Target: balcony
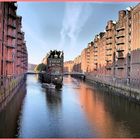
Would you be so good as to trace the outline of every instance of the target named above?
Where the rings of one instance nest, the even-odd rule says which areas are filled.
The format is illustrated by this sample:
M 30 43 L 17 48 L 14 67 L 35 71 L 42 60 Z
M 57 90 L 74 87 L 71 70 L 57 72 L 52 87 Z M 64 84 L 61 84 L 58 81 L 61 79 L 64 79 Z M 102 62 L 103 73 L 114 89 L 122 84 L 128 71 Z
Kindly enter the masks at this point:
M 9 37 L 13 39 L 16 39 L 16 35 L 17 34 L 8 32 L 7 35 Z
M 118 38 L 116 41 L 116 45 L 126 44 L 124 43 L 125 41 L 125 39 L 123 38 Z
M 17 43 L 17 47 L 18 47 L 23 45 L 21 43 Z
M 19 55 L 17 55 L 17 58 L 23 58 Z
M 20 27 L 17 32 L 19 33 L 17 34 L 22 34 L 21 29 L 20 31 Z
M 105 55 L 107 56 L 112 56 L 112 53 L 108 53 L 108 54 Z
M 7 25 L 12 28 L 15 29 L 16 29 L 16 24 L 9 21 L 8 20 L 8 24 Z
M 125 43 L 124 42 L 117 42 L 116 45 L 120 45 Z
M 8 48 L 15 49 L 15 46 L 13 45 L 8 44 L 6 47 Z
M 111 42 L 107 42 L 106 45 L 111 45 L 113 43 Z
M 18 34 L 18 37 L 16 37 L 20 40 L 22 40 L 22 34 Z
M 116 58 L 120 59 L 124 59 L 124 56 L 119 56 Z
M 119 26 L 117 27 L 116 28 L 117 31 L 124 30 L 126 28 L 124 26 L 120 27 Z
M 13 63 L 13 60 L 11 60 L 7 59 L 6 62 L 9 63 Z
M 9 17 L 10 17 L 14 19 L 16 19 L 16 14 L 12 12 L 10 12 L 8 13 Z
M 21 60 L 21 62 L 24 62 L 24 60 Z
M 106 49 L 108 52 L 108 50 L 112 50 L 112 47 L 108 46 Z
M 22 54 L 22 50 L 17 49 L 17 52 L 21 52 Z
M 118 54 L 117 58 L 120 59 L 124 59 L 124 56 L 122 52 L 118 52 Z
M 111 31 L 112 29 L 113 28 L 108 28 L 107 26 L 106 31 Z
M 112 39 L 112 36 L 107 36 L 106 39 L 109 40 L 107 39 Z
M 106 31 L 111 31 L 112 30 L 112 26 L 110 24 L 106 26 Z
M 95 53 L 99 52 L 97 51 L 99 50 L 94 50 Z
M 108 70 L 111 70 L 112 66 L 112 64 L 106 64 L 105 68 Z
M 26 54 L 28 53 L 24 51 L 23 54 L 27 55 Z
M 120 38 L 125 37 L 124 33 L 118 33 L 116 36 L 116 38 Z
M 105 61 L 108 63 L 113 61 L 107 57 L 106 56 Z
M 6 60 L 7 63 L 13 63 L 13 57 L 12 56 L 8 56 Z
M 19 46 L 23 45 L 22 44 L 20 40 L 17 40 L 17 45 Z
M 118 69 L 124 69 L 124 65 L 119 65 L 115 67 Z
M 106 41 L 106 45 L 111 45 L 112 44 L 112 40 L 110 39 Z
M 116 51 L 119 52 L 125 51 L 124 50 L 124 48 L 122 47 L 117 47 Z
M 99 63 L 95 62 L 93 63 L 96 65 Z
M 12 19 L 16 19 L 17 15 L 16 17 L 16 12 L 14 8 L 14 6 L 12 6 L 12 4 L 9 5 L 13 7 L 9 7 L 9 9 L 8 13 L 9 17 L 14 18 Z

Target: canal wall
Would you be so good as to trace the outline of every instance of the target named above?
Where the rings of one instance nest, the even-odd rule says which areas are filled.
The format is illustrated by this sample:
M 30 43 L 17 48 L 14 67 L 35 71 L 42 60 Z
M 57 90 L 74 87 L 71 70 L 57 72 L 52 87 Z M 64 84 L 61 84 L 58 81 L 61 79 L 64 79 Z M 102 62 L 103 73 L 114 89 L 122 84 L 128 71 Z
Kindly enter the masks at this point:
M 25 83 L 26 75 L 24 74 L 22 75 L 21 75 L 14 77 L 15 76 L 7 77 L 0 77 L 0 112 L 7 104 L 17 92 L 23 83 Z
M 123 96 L 140 104 L 140 88 L 138 83 L 136 84 L 135 84 L 132 82 L 128 83 L 128 81 L 126 80 L 114 78 L 112 78 L 108 76 L 101 76 L 101 77 L 97 75 L 90 74 L 86 74 L 85 76 L 85 80 L 91 82 L 91 83 L 95 83 L 101 86 L 101 87 L 105 87 L 107 90 L 112 91 L 113 91 L 118 94 Z
M 18 90 L 16 94 L 14 94 L 13 98 L 8 103 L 0 113 L 0 124 L 4 124 L 5 125 L 0 125 L 0 138 L 16 138 L 18 137 L 18 133 L 20 124 L 19 120 L 21 116 L 21 112 L 22 106 L 24 100 L 23 100 L 26 94 L 26 82 L 23 82 L 23 85 L 22 83 L 19 89 L 18 87 Z

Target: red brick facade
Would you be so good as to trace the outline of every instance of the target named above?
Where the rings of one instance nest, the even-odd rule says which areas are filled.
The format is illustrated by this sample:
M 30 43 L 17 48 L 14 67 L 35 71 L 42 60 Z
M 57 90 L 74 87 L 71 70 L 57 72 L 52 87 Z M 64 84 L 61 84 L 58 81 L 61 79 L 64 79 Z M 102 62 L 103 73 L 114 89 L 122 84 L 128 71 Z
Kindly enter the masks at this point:
M 26 44 L 24 40 L 24 34 L 21 30 L 21 23 L 22 17 L 17 16 L 16 12 L 17 8 L 16 3 L 12 2 L 1 2 L 0 5 L 0 75 L 3 76 L 15 76 L 23 74 L 27 71 L 27 51 Z

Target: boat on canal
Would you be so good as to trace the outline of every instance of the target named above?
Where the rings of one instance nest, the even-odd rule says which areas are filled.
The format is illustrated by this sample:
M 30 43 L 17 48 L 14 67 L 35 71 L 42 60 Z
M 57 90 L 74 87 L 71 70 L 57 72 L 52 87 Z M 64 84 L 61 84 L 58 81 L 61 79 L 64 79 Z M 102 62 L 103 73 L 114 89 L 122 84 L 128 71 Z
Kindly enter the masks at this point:
M 39 78 L 44 85 L 46 85 L 43 83 L 47 83 L 46 86 L 47 87 L 54 87 L 53 85 L 55 85 L 55 87 L 56 87 L 62 87 L 63 81 L 63 66 L 64 56 L 63 51 L 51 50 L 47 55 L 45 58 L 46 60 L 46 64 L 42 70 L 41 70 L 39 74 Z

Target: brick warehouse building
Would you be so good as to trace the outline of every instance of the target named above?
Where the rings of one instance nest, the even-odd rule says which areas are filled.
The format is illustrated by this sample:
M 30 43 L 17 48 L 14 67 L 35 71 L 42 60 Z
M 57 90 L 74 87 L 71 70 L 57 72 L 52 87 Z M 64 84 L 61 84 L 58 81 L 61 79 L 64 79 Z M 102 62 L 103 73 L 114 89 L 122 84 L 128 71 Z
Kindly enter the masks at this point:
M 95 36 L 95 38 L 88 45 L 81 53 L 81 71 L 92 75 L 100 80 L 110 81 L 114 80 L 119 82 L 120 83 L 130 84 L 139 88 L 138 86 L 140 83 L 140 31 L 139 33 L 140 27 L 140 4 L 139 4 L 134 7 L 130 7 L 126 10 L 122 10 L 118 12 L 118 18 L 115 22 L 111 20 L 108 21 L 105 30 L 105 32 L 102 32 Z M 74 63 L 73 66 L 75 65 Z
M 27 52 L 26 43 L 24 39 L 24 31 L 23 33 L 21 29 L 22 27 L 22 23 L 21 25 L 22 18 L 16 14 L 17 6 L 15 2 L 0 2 L 0 92 L 1 94 L 0 99 L 0 103 L 10 92 L 10 90 L 14 89 L 15 85 L 16 87 L 20 82 L 27 70 L 28 56 Z
M 74 67 L 73 68 L 74 61 L 68 61 L 64 63 L 64 71 L 63 69 L 64 73 L 68 73 L 72 72 Z

